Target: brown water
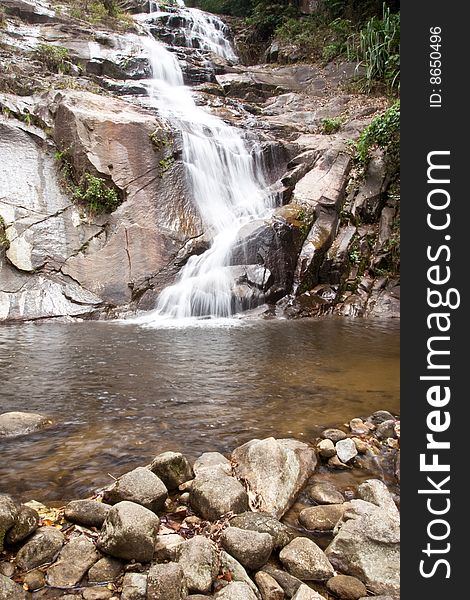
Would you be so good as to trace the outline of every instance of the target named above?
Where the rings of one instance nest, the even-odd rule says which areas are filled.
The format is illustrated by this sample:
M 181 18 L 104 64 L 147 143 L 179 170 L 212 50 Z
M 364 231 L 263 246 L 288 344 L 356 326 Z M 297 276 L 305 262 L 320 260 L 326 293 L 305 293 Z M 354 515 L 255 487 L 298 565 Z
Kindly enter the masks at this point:
M 39 412 L 52 416 L 55 427 L 32 436 L 0 441 L 0 490 L 21 498 L 52 502 L 84 497 L 132 468 L 146 464 L 157 454 L 166 450 L 182 451 L 193 459 L 203 452 L 214 450 L 226 453 L 253 437 L 290 436 L 308 441 L 318 434 L 320 427 L 339 424 L 357 416 L 366 416 L 380 408 L 399 414 L 399 329 L 397 323 L 334 319 L 287 321 L 251 321 L 235 327 L 208 327 L 177 329 L 150 329 L 116 323 L 50 323 L 7 326 L 0 329 L 0 412 L 17 410 Z

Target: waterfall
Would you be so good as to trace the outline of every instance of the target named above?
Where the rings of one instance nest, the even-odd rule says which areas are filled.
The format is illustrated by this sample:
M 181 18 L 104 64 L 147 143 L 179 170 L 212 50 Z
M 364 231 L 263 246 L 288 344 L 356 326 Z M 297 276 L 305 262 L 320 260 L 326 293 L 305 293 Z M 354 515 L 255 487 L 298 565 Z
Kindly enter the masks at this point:
M 235 283 L 229 267 L 229 255 L 241 227 L 251 221 L 268 216 L 274 205 L 274 196 L 269 192 L 260 167 L 253 154 L 247 148 L 238 131 L 196 105 L 189 88 L 184 86 L 181 68 L 174 54 L 150 35 L 143 42 L 151 64 L 153 78 L 150 82 L 149 94 L 152 105 L 182 134 L 183 146 L 183 160 L 195 202 L 203 222 L 207 237 L 210 241 L 210 248 L 198 256 L 191 256 L 180 272 L 174 285 L 163 290 L 159 297 L 156 309 L 139 318 L 138 322 L 158 324 L 163 319 L 184 319 L 190 317 L 230 317 L 234 312 L 234 291 Z M 226 45 L 219 45 L 221 55 L 226 51 Z M 197 17 L 198 28 L 203 26 L 199 13 Z

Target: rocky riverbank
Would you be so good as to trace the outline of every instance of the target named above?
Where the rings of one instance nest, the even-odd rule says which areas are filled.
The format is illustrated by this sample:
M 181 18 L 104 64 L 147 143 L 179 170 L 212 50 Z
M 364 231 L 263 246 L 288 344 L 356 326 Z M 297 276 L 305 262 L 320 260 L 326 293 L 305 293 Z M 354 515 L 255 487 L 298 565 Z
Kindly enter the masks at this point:
M 188 258 L 207 249 L 209 235 L 195 205 L 184 169 L 181 134 L 147 103 L 151 68 L 139 24 L 131 19 L 90 21 L 66 3 L 5 0 L 0 20 L 0 149 L 5 166 L 0 176 L 0 322 L 60 318 L 107 318 L 153 308 L 160 291 L 171 284 Z M 399 316 L 398 244 L 399 200 L 380 152 L 376 153 L 363 177 L 355 170 L 351 147 L 367 125 L 389 105 L 387 98 L 353 92 L 357 65 L 343 62 L 277 64 L 271 52 L 268 64 L 245 65 L 214 54 L 192 40 L 190 12 L 172 7 L 167 14 L 148 22 L 152 35 L 167 45 L 180 64 L 186 85 L 192 86 L 196 103 L 239 130 L 278 201 L 271 218 L 249 223 L 240 231 L 228 267 L 239 309 L 268 304 L 266 315 L 296 317 L 332 313 L 350 316 Z M 124 4 L 132 13 L 148 10 L 148 2 L 133 1 Z
M 176 600 L 213 598 L 220 600 L 318 600 L 325 599 L 356 600 L 370 596 L 395 599 L 399 597 L 399 512 L 397 507 L 399 483 L 399 420 L 386 411 L 379 411 L 365 419 L 355 419 L 339 428 L 324 430 L 321 437 L 306 443 L 290 439 L 255 439 L 235 449 L 229 458 L 215 452 L 204 453 L 192 464 L 179 452 L 166 452 L 155 457 L 149 464 L 121 475 L 112 486 L 87 499 L 75 500 L 60 508 L 48 508 L 34 500 L 21 505 L 4 493 L 0 498 L 0 599 L 13 600 L 64 598 L 68 600 Z M 355 486 L 345 476 L 353 469 L 365 471 Z M 381 477 L 369 477 L 373 464 Z M 3 420 L 4 427 L 18 416 Z

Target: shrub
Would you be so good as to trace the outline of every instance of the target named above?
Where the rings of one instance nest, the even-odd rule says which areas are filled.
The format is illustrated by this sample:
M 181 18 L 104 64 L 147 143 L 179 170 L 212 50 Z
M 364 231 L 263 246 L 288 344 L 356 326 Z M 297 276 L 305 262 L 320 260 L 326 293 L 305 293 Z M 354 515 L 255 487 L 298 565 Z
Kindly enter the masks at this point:
M 90 210 L 94 213 L 111 212 L 119 206 L 120 202 L 118 195 L 115 189 L 109 187 L 104 180 L 86 172 L 82 177 L 79 185 L 75 187 L 73 195 L 74 200 L 85 203 Z
M 389 167 L 390 172 L 392 176 L 396 175 L 399 170 L 400 118 L 400 102 L 398 99 L 391 107 L 382 114 L 374 118 L 371 122 L 362 132 L 356 145 L 356 155 L 358 160 L 363 167 L 366 167 L 371 157 L 371 150 L 376 147 L 382 149 Z
M 369 91 L 375 82 L 380 81 L 385 83 L 391 92 L 399 89 L 400 63 L 399 49 L 400 39 L 400 14 L 391 14 L 390 9 L 383 3 L 383 18 L 372 17 L 361 31 L 359 45 L 357 52 L 359 63 L 365 67 L 365 74 L 366 86 Z
M 34 53 L 36 58 L 51 71 L 55 73 L 68 74 L 71 69 L 71 65 L 69 51 L 68 49 L 63 47 L 45 43 L 39 44 Z
M 343 117 L 335 117 L 333 118 L 326 118 L 322 119 L 321 123 L 320 128 L 322 134 L 329 135 L 335 133 L 339 131 L 343 123 Z

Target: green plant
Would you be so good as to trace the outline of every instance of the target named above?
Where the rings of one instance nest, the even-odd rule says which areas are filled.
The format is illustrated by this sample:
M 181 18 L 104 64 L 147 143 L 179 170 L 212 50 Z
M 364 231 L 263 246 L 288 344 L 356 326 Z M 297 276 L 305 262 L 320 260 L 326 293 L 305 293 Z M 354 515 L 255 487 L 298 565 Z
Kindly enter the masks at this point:
M 328 135 L 333 134 L 339 131 L 343 123 L 344 119 L 341 117 L 336 117 L 332 118 L 326 118 L 322 119 L 320 126 L 320 130 L 322 134 Z
M 399 90 L 400 64 L 399 46 L 400 42 L 400 15 L 391 13 L 390 9 L 384 2 L 382 18 L 372 17 L 366 24 L 360 33 L 359 47 L 354 49 L 357 53 L 359 62 L 365 69 L 365 82 L 367 90 L 370 90 L 375 82 L 380 81 L 385 83 L 391 92 Z
M 69 50 L 63 47 L 45 43 L 40 43 L 35 51 L 35 58 L 38 60 L 51 71 L 57 73 L 66 74 L 70 72 L 71 66 Z
M 74 200 L 85 203 L 91 212 L 96 213 L 111 212 L 119 206 L 120 200 L 115 189 L 109 187 L 104 180 L 89 173 L 85 173 L 80 180 L 79 185 L 75 187 L 73 195 Z
M 396 176 L 399 171 L 400 119 L 400 100 L 397 100 L 391 107 L 382 114 L 374 118 L 371 122 L 362 132 L 356 145 L 356 157 L 360 164 L 365 168 L 368 164 L 371 157 L 371 150 L 377 147 L 383 150 L 389 169 L 391 175 Z
M 169 170 L 174 162 L 174 158 L 172 156 L 168 156 L 170 157 L 162 158 L 159 162 L 159 177 L 162 178 L 165 173 Z

